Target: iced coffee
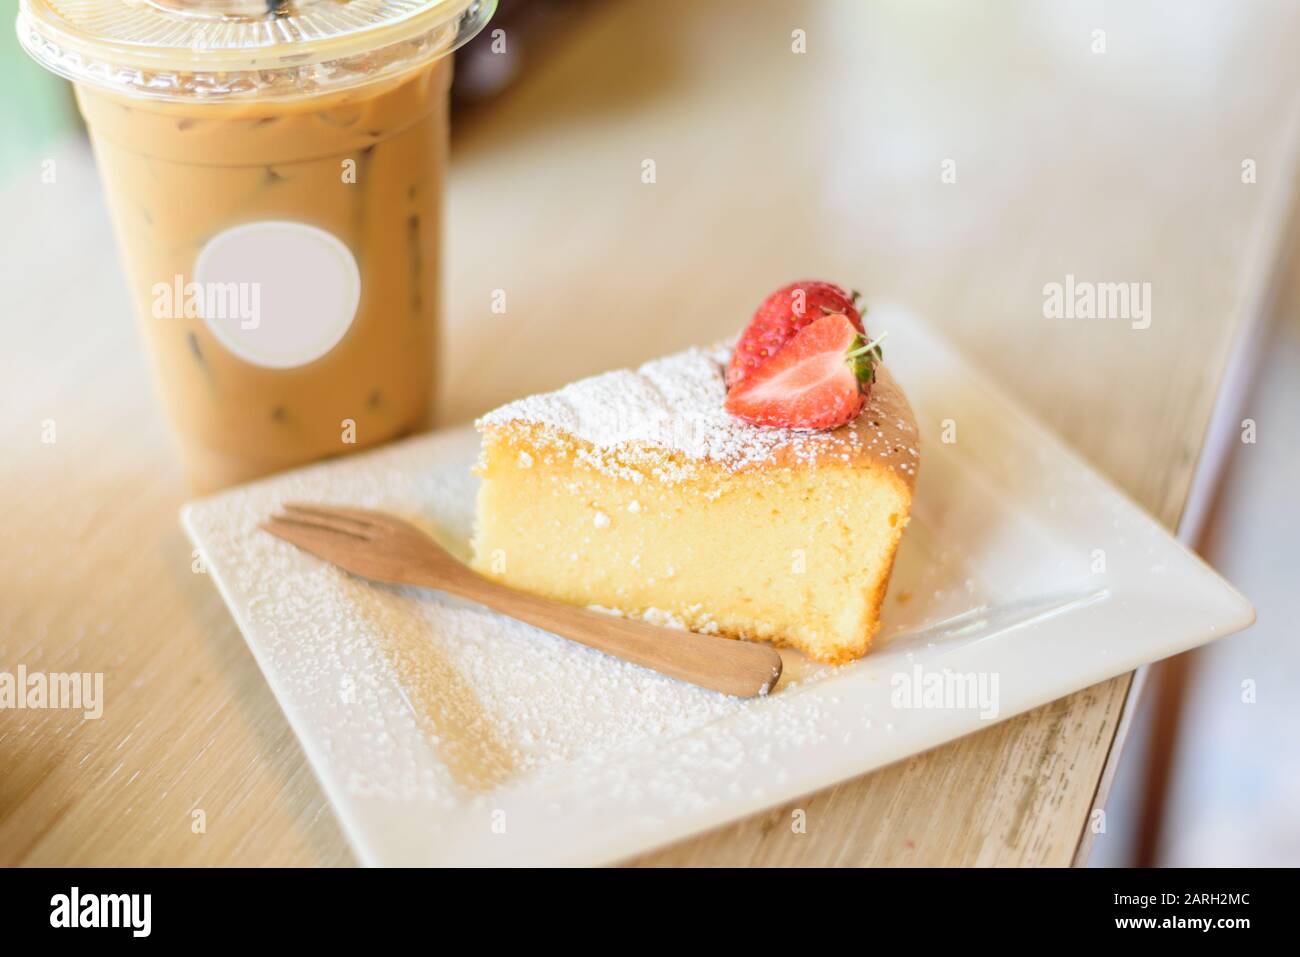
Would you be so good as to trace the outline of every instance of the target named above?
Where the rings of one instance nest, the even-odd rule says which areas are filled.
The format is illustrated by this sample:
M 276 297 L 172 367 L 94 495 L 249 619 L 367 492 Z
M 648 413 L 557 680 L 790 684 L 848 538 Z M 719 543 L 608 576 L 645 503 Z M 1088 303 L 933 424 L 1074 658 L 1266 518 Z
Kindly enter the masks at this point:
M 429 425 L 438 347 L 441 221 L 451 50 L 481 26 L 491 8 L 464 3 L 426 3 L 426 22 L 411 25 L 388 0 L 245 7 L 223 0 L 156 8 L 156 16 L 200 32 L 200 39 L 150 62 L 176 68 L 142 74 L 134 64 L 81 76 L 31 40 L 54 10 L 45 0 L 25 0 L 18 28 L 30 51 L 73 79 L 101 171 L 142 334 L 152 358 L 161 400 L 194 485 L 207 490 L 319 458 L 362 449 Z M 367 42 L 365 29 L 329 35 L 338 8 L 352 9 L 383 38 Z M 299 37 L 255 46 L 213 46 L 226 25 L 251 36 Z M 121 0 L 91 0 L 107 8 L 124 8 Z

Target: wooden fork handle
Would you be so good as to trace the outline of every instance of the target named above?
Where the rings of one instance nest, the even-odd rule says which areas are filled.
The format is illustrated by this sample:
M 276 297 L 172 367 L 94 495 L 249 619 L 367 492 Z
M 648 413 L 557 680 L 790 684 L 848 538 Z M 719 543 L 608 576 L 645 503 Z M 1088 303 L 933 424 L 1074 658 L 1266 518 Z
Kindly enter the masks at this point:
M 467 570 L 452 580 L 444 578 L 430 585 L 490 607 L 506 615 L 587 646 L 688 682 L 735 696 L 750 697 L 766 694 L 776 683 L 782 672 L 782 658 L 773 646 L 699 634 L 589 610 L 518 591 Z

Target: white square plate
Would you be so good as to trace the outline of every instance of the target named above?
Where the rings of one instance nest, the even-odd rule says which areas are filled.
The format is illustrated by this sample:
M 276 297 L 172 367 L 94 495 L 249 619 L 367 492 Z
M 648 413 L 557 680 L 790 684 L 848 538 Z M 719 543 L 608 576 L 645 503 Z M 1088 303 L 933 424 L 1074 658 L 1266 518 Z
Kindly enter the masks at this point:
M 335 808 L 362 863 L 381 865 L 597 864 L 616 861 L 906 757 L 1136 667 L 1249 626 L 1255 613 L 1242 596 L 960 360 L 940 338 L 903 312 L 874 309 L 876 327 L 890 329 L 888 363 L 913 402 L 923 441 L 916 504 L 891 583 L 880 639 L 866 659 L 837 669 L 785 652 L 786 675 L 768 698 L 741 701 L 676 682 L 438 593 L 368 585 L 256 529 L 281 501 L 298 500 L 381 508 L 409 517 L 464 555 L 472 526 L 477 436 L 467 428 L 421 437 L 377 451 L 299 470 L 190 504 L 181 516 Z M 956 423 L 956 442 L 942 442 L 942 422 Z

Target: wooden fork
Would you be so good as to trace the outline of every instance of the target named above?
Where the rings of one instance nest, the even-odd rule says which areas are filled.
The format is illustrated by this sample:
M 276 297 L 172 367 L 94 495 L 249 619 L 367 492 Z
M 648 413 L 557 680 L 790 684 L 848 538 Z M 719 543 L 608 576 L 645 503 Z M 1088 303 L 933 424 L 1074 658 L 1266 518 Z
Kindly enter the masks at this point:
M 413 525 L 382 512 L 352 508 L 285 503 L 284 512 L 261 524 L 262 529 L 356 575 L 380 582 L 434 588 L 477 602 L 518 620 L 669 676 L 731 695 L 749 697 L 766 694 L 775 685 L 783 670 L 780 655 L 770 646 L 666 628 L 585 609 L 515 590 L 477 574 Z

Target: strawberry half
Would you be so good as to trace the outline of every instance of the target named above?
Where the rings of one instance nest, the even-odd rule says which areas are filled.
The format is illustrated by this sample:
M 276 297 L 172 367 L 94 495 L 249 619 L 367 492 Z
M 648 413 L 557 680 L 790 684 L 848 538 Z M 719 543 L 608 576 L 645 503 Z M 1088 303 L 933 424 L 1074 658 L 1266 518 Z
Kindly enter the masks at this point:
M 733 350 L 725 380 L 728 389 L 735 386 L 782 349 L 800 330 L 826 315 L 839 314 L 845 315 L 859 332 L 863 332 L 861 316 L 856 304 L 857 295 L 829 282 L 807 280 L 788 284 L 769 295 L 757 309 Z
M 867 344 L 851 319 L 842 313 L 822 317 L 801 329 L 784 347 L 729 392 L 724 407 L 732 415 L 754 425 L 802 430 L 834 429 L 851 421 L 861 410 L 875 376 L 875 363 L 882 358 L 878 339 Z

